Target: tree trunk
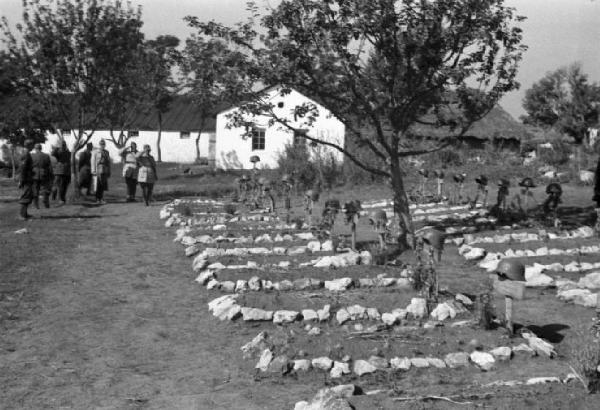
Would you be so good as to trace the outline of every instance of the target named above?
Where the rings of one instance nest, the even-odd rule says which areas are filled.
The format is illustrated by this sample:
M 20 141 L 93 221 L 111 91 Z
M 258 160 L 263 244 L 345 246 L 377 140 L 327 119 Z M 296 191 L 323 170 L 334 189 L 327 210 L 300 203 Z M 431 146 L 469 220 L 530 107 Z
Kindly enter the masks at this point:
M 395 219 L 397 217 L 398 233 L 398 243 L 402 250 L 406 250 L 410 248 L 414 248 L 414 230 L 410 213 L 408 198 L 405 191 L 404 183 L 402 174 L 402 170 L 399 163 L 399 159 L 392 159 L 390 168 L 391 174 L 391 185 L 393 194 Z
M 12 177 L 13 181 L 16 181 L 17 177 L 16 174 L 16 170 L 15 151 L 15 146 L 11 144 L 10 150 L 9 151 L 11 156 L 12 172 Z
M 200 150 L 199 145 L 201 136 L 201 132 L 198 132 L 198 137 L 197 135 L 195 143 L 196 153 L 196 162 L 199 163 L 200 161 Z
M 80 149 L 78 148 L 79 144 L 76 143 L 71 152 L 71 183 L 73 188 L 73 192 L 71 198 L 74 200 L 80 200 L 80 194 L 78 176 L 78 172 L 76 164 L 76 152 Z
M 159 110 L 158 113 L 158 126 L 157 147 L 157 162 L 162 162 L 161 149 L 161 144 L 162 124 L 162 114 Z

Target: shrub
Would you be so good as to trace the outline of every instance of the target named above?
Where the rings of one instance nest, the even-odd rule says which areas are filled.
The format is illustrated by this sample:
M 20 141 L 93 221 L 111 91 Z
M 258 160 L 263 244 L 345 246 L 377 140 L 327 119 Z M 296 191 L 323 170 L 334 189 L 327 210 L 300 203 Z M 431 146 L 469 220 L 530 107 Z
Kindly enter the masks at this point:
M 569 160 L 572 153 L 572 149 L 570 145 L 564 142 L 560 141 L 552 141 L 553 148 L 538 148 L 538 159 L 545 164 L 550 165 L 556 167 L 566 164 Z
M 600 365 L 600 339 L 588 333 L 578 335 L 573 340 L 575 344 L 571 349 L 571 358 L 572 356 L 571 369 L 574 371 L 588 393 L 596 393 L 600 391 L 600 374 L 597 369 Z
M 446 149 L 433 153 L 429 159 L 432 164 L 436 164 L 434 168 L 444 167 L 459 166 L 465 164 L 461 155 L 457 150 L 451 149 Z
M 280 175 L 287 174 L 292 176 L 295 183 L 303 189 L 308 189 L 312 187 L 318 175 L 318 171 L 315 165 L 310 159 L 310 154 L 307 147 L 303 145 L 295 145 L 289 144 L 285 146 L 284 151 L 279 154 L 277 158 L 277 163 Z

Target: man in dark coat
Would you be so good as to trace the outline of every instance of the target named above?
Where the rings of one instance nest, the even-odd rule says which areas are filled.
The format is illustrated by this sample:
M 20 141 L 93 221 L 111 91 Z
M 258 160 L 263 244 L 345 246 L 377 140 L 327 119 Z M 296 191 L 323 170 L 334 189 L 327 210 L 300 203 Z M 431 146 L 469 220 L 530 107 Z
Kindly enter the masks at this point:
M 33 203 L 36 208 L 39 209 L 39 195 L 41 194 L 43 198 L 43 203 L 46 209 L 50 207 L 49 198 L 53 177 L 52 165 L 49 155 L 41 151 L 42 145 L 38 143 L 34 145 L 34 149 L 31 154 L 33 171 Z
M 66 202 L 66 193 L 71 180 L 71 154 L 67 147 L 66 141 L 63 140 L 59 148 L 54 148 L 51 154 L 56 160 L 54 168 L 54 186 L 52 192 L 52 199 L 55 200 L 58 194 L 63 206 Z
M 88 143 L 85 150 L 80 155 L 78 163 L 79 179 L 79 189 L 86 188 L 86 195 L 90 195 L 90 191 L 92 178 L 91 171 L 91 161 L 93 145 L 92 143 Z
M 33 197 L 33 174 L 32 157 L 30 152 L 33 147 L 33 140 L 27 139 L 24 144 L 25 150 L 20 159 L 19 174 L 19 187 L 22 191 L 19 201 L 20 205 L 20 211 L 19 220 L 25 220 L 31 217 L 27 211 L 29 204 L 31 204 Z

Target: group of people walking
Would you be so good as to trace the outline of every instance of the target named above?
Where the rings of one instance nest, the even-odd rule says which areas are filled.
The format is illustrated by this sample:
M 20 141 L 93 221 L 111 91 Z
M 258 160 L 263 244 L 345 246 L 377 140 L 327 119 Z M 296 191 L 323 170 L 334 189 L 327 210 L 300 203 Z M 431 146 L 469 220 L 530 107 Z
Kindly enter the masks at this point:
M 19 186 L 21 190 L 19 218 L 23 220 L 30 218 L 28 207 L 31 203 L 39 210 L 39 199 L 41 195 L 45 209 L 50 207 L 50 197 L 54 201 L 59 200 L 61 205 L 66 204 L 66 194 L 71 181 L 71 154 L 64 139 L 59 146 L 53 147 L 50 156 L 42 151 L 42 144 L 36 144 L 31 140 L 26 140 L 24 145 L 25 151 L 21 157 L 19 171 Z M 105 204 L 104 194 L 108 189 L 108 181 L 111 175 L 111 168 L 112 162 L 104 140 L 100 140 L 98 149 L 89 142 L 77 161 L 79 194 L 84 195 L 95 195 L 96 204 Z M 123 159 L 123 174 L 127 187 L 127 202 L 135 202 L 136 187 L 139 182 L 142 189 L 144 202 L 148 206 L 152 198 L 153 187 L 157 177 L 156 164 L 149 145 L 145 145 L 142 152 L 138 152 L 136 144 L 132 142 L 129 147 L 124 148 L 119 152 Z

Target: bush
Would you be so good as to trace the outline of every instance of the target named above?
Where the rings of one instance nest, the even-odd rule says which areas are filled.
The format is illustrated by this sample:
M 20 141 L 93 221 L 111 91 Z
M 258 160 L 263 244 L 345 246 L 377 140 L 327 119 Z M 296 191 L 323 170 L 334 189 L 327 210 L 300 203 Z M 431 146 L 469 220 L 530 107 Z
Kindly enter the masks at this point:
M 429 159 L 432 164 L 437 164 L 431 169 L 442 167 L 462 166 L 464 163 L 463 159 L 461 155 L 457 150 L 451 149 L 446 149 L 433 153 Z
M 289 144 L 285 146 L 283 153 L 278 154 L 277 161 L 278 168 L 281 176 L 284 174 L 290 175 L 298 186 L 303 189 L 311 189 L 318 177 L 318 171 L 315 165 L 310 159 L 310 154 L 307 147 L 302 145 L 295 145 Z
M 545 164 L 550 165 L 556 167 L 566 164 L 569 160 L 572 153 L 572 149 L 571 145 L 561 141 L 552 141 L 553 148 L 538 148 L 538 160 Z
M 587 333 L 573 339 L 576 345 L 572 347 L 571 352 L 572 361 L 571 368 L 575 371 L 577 376 L 584 386 L 585 390 L 589 393 L 596 393 L 600 391 L 600 374 L 597 369 L 600 365 L 600 340 Z

